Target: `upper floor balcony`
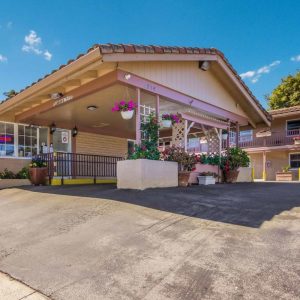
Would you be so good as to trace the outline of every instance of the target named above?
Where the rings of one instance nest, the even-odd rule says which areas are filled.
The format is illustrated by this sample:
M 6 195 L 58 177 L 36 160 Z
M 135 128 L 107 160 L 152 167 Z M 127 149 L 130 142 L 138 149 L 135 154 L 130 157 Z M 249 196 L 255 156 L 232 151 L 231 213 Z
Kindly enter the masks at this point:
M 295 138 L 299 137 L 299 140 L 300 138 L 300 129 L 293 129 L 295 130 L 290 130 L 284 131 L 281 133 L 272 132 L 270 135 L 267 134 L 263 136 L 241 136 L 240 139 L 239 143 L 239 147 L 244 148 L 250 148 L 271 147 L 275 147 L 293 145 L 299 145 L 300 148 L 300 140 L 298 142 Z M 235 142 L 236 141 L 232 140 L 230 142 L 230 146 L 235 146 Z M 223 141 L 223 147 L 227 147 L 227 141 Z

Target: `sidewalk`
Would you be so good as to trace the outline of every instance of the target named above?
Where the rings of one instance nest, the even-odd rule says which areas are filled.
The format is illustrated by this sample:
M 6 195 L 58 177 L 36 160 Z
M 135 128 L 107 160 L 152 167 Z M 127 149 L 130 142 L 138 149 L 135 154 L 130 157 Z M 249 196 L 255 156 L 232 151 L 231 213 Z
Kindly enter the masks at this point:
M 23 299 L 26 300 L 45 300 L 49 299 L 49 298 L 41 294 L 33 289 L 22 283 L 12 278 L 7 275 L 0 272 L 0 299 L 3 300 L 19 300 Z

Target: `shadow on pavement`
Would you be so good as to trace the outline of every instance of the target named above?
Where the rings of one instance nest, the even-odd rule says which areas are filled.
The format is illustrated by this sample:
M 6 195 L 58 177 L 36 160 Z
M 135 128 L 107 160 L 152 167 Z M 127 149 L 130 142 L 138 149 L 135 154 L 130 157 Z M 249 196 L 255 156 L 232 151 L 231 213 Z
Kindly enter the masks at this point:
M 284 211 L 289 210 L 300 205 L 300 184 L 270 183 L 239 183 L 237 184 L 219 184 L 211 186 L 194 186 L 186 188 L 171 188 L 149 189 L 144 191 L 130 190 L 119 190 L 113 185 L 92 185 L 70 186 L 55 186 L 23 187 L 22 189 L 35 192 L 82 197 L 97 198 L 113 200 L 178 214 L 209 220 L 251 227 L 255 228 L 260 227 L 263 222 L 269 220 L 274 216 Z

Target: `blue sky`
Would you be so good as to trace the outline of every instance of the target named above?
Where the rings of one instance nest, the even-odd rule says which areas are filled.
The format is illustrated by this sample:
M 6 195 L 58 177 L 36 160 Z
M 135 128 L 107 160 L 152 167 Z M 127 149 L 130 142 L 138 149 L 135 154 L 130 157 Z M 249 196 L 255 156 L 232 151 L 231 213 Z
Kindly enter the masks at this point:
M 111 0 L 107 1 L 75 0 L 28 1 L 0 0 L 0 100 L 4 91 L 11 89 L 19 90 L 72 58 L 85 51 L 95 43 L 127 43 L 211 47 L 215 47 L 224 52 L 226 56 L 259 100 L 266 106 L 264 95 L 270 93 L 283 76 L 295 73 L 300 67 L 300 1 L 295 0 L 231 1 L 220 0 L 210 1 L 171 0 L 150 1 L 133 0 L 121 1 Z

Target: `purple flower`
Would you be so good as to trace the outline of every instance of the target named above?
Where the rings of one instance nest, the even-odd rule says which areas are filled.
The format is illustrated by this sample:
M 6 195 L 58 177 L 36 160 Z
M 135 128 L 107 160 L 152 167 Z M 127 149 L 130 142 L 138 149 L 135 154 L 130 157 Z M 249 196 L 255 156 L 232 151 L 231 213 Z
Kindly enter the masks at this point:
M 125 106 L 126 104 L 127 103 L 123 100 L 121 101 L 120 102 L 120 106 Z

